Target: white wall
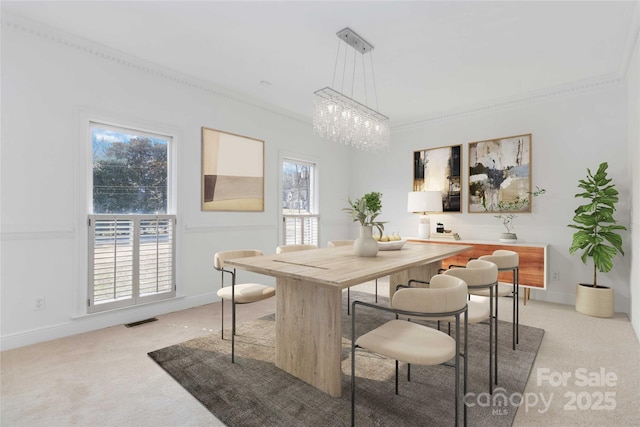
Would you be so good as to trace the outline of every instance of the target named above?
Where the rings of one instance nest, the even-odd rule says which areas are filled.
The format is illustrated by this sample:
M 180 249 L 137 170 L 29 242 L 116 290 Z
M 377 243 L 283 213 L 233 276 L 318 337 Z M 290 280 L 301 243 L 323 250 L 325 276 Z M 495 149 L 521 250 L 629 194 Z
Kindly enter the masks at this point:
M 2 223 L 1 268 L 1 348 L 5 349 L 107 326 L 124 323 L 216 300 L 219 275 L 212 269 L 212 256 L 218 250 L 250 247 L 273 253 L 279 242 L 279 157 L 281 153 L 300 154 L 317 162 L 320 173 L 321 241 L 343 237 L 350 229 L 348 219 L 340 210 L 348 196 L 348 150 L 343 146 L 324 142 L 313 136 L 310 124 L 252 104 L 217 95 L 209 89 L 162 70 L 45 28 L 3 17 L 2 46 L 2 100 L 1 217 Z M 84 306 L 86 295 L 86 250 L 87 158 L 90 141 L 82 131 L 89 116 L 173 134 L 177 138 L 178 164 L 178 299 L 137 308 L 86 316 Z M 202 125 L 265 140 L 265 211 L 261 213 L 205 212 L 200 211 L 201 129 Z M 45 296 L 45 310 L 34 311 L 34 300 Z
M 549 272 L 558 272 L 561 280 L 549 281 L 549 290 L 534 292 L 533 297 L 573 305 L 575 284 L 590 279 L 590 270 L 567 253 L 572 231 L 566 227 L 572 216 L 577 180 L 583 177 L 587 167 L 595 168 L 605 159 L 622 195 L 617 219 L 629 227 L 631 186 L 628 155 L 634 144 L 628 143 L 627 98 L 637 81 L 609 85 L 472 116 L 438 122 L 393 133 L 391 152 L 381 156 L 352 150 L 312 137 L 311 125 L 260 106 L 219 95 L 209 87 L 81 41 L 24 23 L 13 24 L 3 15 L 1 49 L 2 99 L 1 215 L 0 328 L 2 349 L 123 323 L 213 301 L 218 283 L 210 262 L 214 251 L 247 246 L 272 252 L 279 241 L 278 157 L 283 153 L 303 153 L 320 163 L 321 241 L 355 236 L 356 230 L 342 211 L 348 196 L 356 197 L 373 190 L 383 192 L 383 219 L 391 222 L 386 229 L 408 236 L 415 234 L 417 218 L 406 212 L 406 195 L 412 184 L 412 151 L 462 143 L 466 172 L 467 142 L 523 133 L 533 133 L 533 183 L 547 189 L 549 193 L 534 201 L 534 213 L 517 217 L 515 227 L 521 241 L 549 243 Z M 88 141 L 82 133 L 82 122 L 89 116 L 117 120 L 175 134 L 178 145 L 178 299 L 133 309 L 83 316 L 83 295 L 86 283 L 86 152 Z M 266 200 L 264 213 L 213 213 L 200 211 L 200 130 L 202 125 L 265 140 Z M 435 217 L 467 239 L 495 240 L 502 227 L 490 214 L 460 214 Z M 615 286 L 617 311 L 628 312 L 631 257 L 617 259 L 615 270 L 600 279 Z M 36 297 L 46 297 L 46 309 L 34 312 L 32 305 Z M 638 192 L 638 176 L 634 170 L 635 196 Z M 629 252 L 629 238 L 625 234 L 625 249 Z M 637 208 L 633 223 L 637 231 Z
M 628 114 L 628 159 L 630 172 L 629 177 L 632 187 L 632 205 L 630 214 L 631 228 L 631 250 L 629 254 L 631 259 L 631 267 L 630 282 L 631 286 L 630 315 L 633 327 L 640 340 L 640 170 L 638 166 L 640 159 L 640 42 L 638 38 L 638 28 L 640 24 L 640 4 L 636 8 L 635 21 L 635 37 L 631 40 L 636 44 L 632 45 L 633 53 L 626 73 L 627 79 Z
M 462 144 L 463 162 L 463 212 L 467 212 L 468 142 L 528 133 L 532 133 L 532 184 L 547 189 L 546 194 L 533 200 L 533 213 L 519 215 L 513 223 L 520 242 L 549 244 L 548 289 L 544 291 L 532 290 L 532 298 L 574 305 L 576 283 L 592 283 L 592 266 L 584 267 L 578 255 L 570 256 L 568 252 L 573 230 L 567 227 L 579 202 L 573 198 L 578 191 L 578 180 L 586 176 L 586 169 L 596 170 L 601 161 L 609 162 L 609 173 L 616 183 L 621 196 L 616 218 L 622 225 L 629 226 L 631 186 L 629 170 L 627 134 L 626 87 L 623 81 L 600 87 L 539 100 L 535 102 L 453 120 L 433 122 L 420 127 L 392 133 L 392 151 L 386 156 L 361 155 L 354 159 L 353 169 L 359 172 L 352 177 L 352 193 L 359 193 L 376 189 L 383 193 L 383 213 L 381 219 L 390 221 L 386 228 L 390 231 L 398 231 L 407 236 L 416 236 L 418 217 L 406 213 L 407 193 L 412 189 L 412 152 L 416 150 Z M 477 213 L 431 215 L 432 229 L 437 221 L 461 235 L 463 239 L 496 241 L 503 228 L 502 224 L 490 214 Z M 613 286 L 615 290 L 615 306 L 617 311 L 628 312 L 630 294 L 629 285 L 630 257 L 616 257 L 613 271 L 597 276 L 600 284 Z M 623 235 L 625 252 L 629 253 L 629 234 Z M 554 272 L 559 273 L 559 280 L 551 280 Z M 364 169 L 375 173 L 364 174 Z

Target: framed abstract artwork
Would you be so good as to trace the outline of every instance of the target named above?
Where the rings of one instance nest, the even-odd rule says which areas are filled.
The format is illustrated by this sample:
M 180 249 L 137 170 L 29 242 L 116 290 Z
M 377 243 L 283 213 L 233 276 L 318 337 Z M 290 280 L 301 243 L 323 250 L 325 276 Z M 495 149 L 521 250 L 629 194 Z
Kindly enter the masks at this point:
M 253 211 L 260 212 L 264 211 L 264 141 L 252 138 L 203 127 L 202 132 L 202 211 Z
M 531 150 L 532 134 L 526 134 L 502 138 L 469 143 L 469 176 L 468 180 L 469 208 L 470 213 L 488 212 L 493 213 L 505 212 L 506 204 L 519 198 L 528 200 L 527 204 L 517 212 L 531 212 L 531 201 L 529 195 L 531 191 Z
M 416 151 L 413 152 L 413 191 L 442 191 L 443 211 L 451 213 L 461 213 L 461 195 L 462 191 L 461 178 L 461 145 L 450 146 Z

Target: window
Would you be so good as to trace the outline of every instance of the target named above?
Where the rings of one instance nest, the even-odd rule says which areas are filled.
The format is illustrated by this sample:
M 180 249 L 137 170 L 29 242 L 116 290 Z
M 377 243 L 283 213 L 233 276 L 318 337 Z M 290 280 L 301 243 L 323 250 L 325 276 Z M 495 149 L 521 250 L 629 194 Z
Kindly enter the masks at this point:
M 282 195 L 283 217 L 283 244 L 318 244 L 319 238 L 319 215 L 317 199 L 316 172 L 316 165 L 313 163 L 284 158 L 282 162 Z
M 89 312 L 94 312 L 153 301 L 175 296 L 175 215 L 171 215 L 170 182 L 172 137 L 92 122 L 91 127 L 92 163 L 92 210 L 89 214 L 89 285 L 88 302 Z

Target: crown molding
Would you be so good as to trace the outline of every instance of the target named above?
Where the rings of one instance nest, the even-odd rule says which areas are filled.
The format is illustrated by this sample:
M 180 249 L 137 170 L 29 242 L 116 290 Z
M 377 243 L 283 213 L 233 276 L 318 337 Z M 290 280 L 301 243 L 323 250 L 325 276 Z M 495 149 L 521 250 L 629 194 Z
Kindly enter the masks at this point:
M 397 123 L 391 127 L 393 132 L 403 132 L 426 126 L 431 123 L 449 120 L 454 120 L 485 113 L 524 106 L 551 99 L 575 94 L 605 87 L 618 85 L 623 83 L 624 79 L 616 74 L 611 74 L 597 77 L 592 79 L 575 82 L 534 91 L 524 94 L 520 94 L 460 108 L 446 111 L 438 112 L 421 119 Z
M 140 58 L 75 35 L 54 28 L 38 22 L 9 13 L 3 13 L 1 18 L 2 28 L 24 33 L 100 59 L 112 62 L 121 66 L 125 67 L 160 78 L 168 80 L 173 83 L 191 88 L 228 101 L 261 110 L 307 124 L 311 124 L 311 119 L 303 115 L 256 100 L 229 90 L 217 85 Z
M 635 12 L 632 17 L 632 20 L 625 45 L 623 59 L 619 69 L 619 74 L 626 79 L 629 77 L 628 72 L 631 61 L 635 53 L 640 47 L 638 46 L 640 35 L 640 1 L 636 1 L 636 5 Z
M 74 35 L 13 14 L 2 13 L 2 27 L 28 34 L 107 61 L 164 79 L 183 86 L 232 102 L 278 115 L 307 125 L 311 124 L 312 118 L 250 98 L 245 95 L 235 93 L 217 85 L 196 78 Z M 640 6 L 638 6 L 634 15 L 625 47 L 625 54 L 618 73 L 600 76 L 587 80 L 572 82 L 567 84 L 533 91 L 526 93 L 461 107 L 456 109 L 436 112 L 422 118 L 390 123 L 391 132 L 403 132 L 422 127 L 435 122 L 454 120 L 509 108 L 519 107 L 555 98 L 620 84 L 626 79 L 630 61 L 637 46 L 640 33 Z
M 434 122 L 453 120 L 480 114 L 533 104 L 542 101 L 621 84 L 626 80 L 630 62 L 638 46 L 640 35 L 640 1 L 636 0 L 636 6 L 629 29 L 622 60 L 618 72 L 594 77 L 590 79 L 572 82 L 562 85 L 542 89 L 477 104 L 447 111 L 441 111 L 420 119 L 407 121 L 400 123 L 395 123 L 391 128 L 393 132 L 402 132 L 419 128 Z

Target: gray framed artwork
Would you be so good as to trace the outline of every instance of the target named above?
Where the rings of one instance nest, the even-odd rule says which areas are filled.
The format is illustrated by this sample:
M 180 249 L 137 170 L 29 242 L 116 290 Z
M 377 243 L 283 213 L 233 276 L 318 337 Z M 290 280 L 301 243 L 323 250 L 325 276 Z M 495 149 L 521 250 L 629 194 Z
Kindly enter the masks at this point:
M 531 201 L 529 195 L 531 191 L 531 150 L 532 134 L 527 134 L 469 143 L 469 176 L 468 180 L 469 208 L 469 213 L 494 213 L 505 212 L 504 205 L 518 198 L 528 200 L 527 204 L 517 212 L 531 212 Z
M 451 213 L 458 213 L 462 212 L 461 203 L 462 186 L 461 179 L 461 145 L 450 146 L 413 151 L 413 191 L 442 191 L 443 211 Z
M 264 141 L 248 137 L 203 127 L 202 132 L 202 211 L 253 211 L 260 212 L 264 211 Z

